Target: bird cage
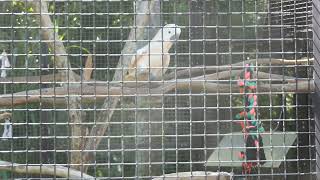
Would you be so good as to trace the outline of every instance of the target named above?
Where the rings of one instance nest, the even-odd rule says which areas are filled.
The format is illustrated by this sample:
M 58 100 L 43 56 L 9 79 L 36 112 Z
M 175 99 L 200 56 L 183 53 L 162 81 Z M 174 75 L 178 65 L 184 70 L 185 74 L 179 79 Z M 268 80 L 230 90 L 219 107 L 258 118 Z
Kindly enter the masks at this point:
M 312 98 L 312 93 L 316 91 L 317 57 L 313 58 L 313 53 L 317 54 L 317 46 L 312 46 L 317 20 L 311 21 L 318 12 L 312 5 L 317 7 L 317 3 L 304 0 L 152 0 L 148 1 L 130 0 L 85 0 L 79 1 L 55 0 L 27 1 L 0 1 L 0 46 L 1 52 L 0 123 L 0 179 L 201 179 L 239 180 L 244 179 L 298 179 L 316 179 L 316 168 L 315 119 L 313 113 L 317 112 L 312 104 L 318 98 Z

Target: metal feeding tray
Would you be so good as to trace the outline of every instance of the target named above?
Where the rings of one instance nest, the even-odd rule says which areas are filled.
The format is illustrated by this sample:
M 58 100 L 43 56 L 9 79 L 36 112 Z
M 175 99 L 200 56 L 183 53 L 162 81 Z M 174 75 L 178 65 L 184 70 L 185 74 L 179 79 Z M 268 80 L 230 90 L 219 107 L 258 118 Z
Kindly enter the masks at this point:
M 245 151 L 245 144 L 242 132 L 237 132 L 235 133 L 226 134 L 220 142 L 217 148 L 209 157 L 206 165 L 208 166 L 237 167 L 241 166 L 243 161 L 237 156 L 241 151 Z M 261 166 L 263 167 L 276 168 L 280 166 L 281 162 L 284 161 L 289 150 L 291 148 L 297 137 L 297 134 L 294 132 L 275 132 L 271 133 L 266 132 L 261 135 L 263 139 L 263 147 L 265 152 L 266 158 L 266 163 Z

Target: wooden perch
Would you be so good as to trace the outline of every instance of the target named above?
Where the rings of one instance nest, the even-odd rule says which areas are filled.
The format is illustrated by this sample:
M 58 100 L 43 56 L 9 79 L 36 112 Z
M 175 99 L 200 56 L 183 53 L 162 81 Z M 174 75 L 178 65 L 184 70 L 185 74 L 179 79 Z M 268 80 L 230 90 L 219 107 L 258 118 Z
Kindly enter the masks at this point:
M 215 72 L 217 79 L 226 79 L 231 77 L 230 73 L 235 76 L 241 73 L 243 68 L 243 62 L 229 65 L 213 66 L 205 66 L 201 67 L 199 66 L 181 70 L 177 70 L 177 72 L 173 72 L 164 75 L 164 80 L 171 80 L 176 78 L 179 79 L 186 77 L 192 76 L 192 77 L 200 75 L 204 73 Z M 44 83 L 48 84 L 53 83 L 61 83 L 65 82 L 63 73 L 57 73 L 53 74 L 37 76 L 28 76 L 16 77 L 0 78 L 0 83 L 13 83 L 17 84 L 22 83 Z M 267 59 L 256 59 L 252 60 L 244 61 L 247 63 L 253 62 L 257 62 L 259 65 L 272 63 L 269 65 L 291 65 L 295 60 L 268 59 Z M 92 64 L 92 56 L 90 55 L 87 59 L 85 69 L 83 73 L 84 79 L 88 82 L 99 82 L 104 85 L 108 84 L 110 82 L 104 81 L 89 80 L 91 76 L 93 71 Z M 258 72 L 262 74 L 259 78 L 267 79 L 269 78 L 274 79 L 272 78 L 279 79 L 296 79 L 293 77 L 286 76 L 271 74 L 270 78 L 267 74 L 270 73 Z M 304 64 L 308 62 L 313 62 L 313 59 L 304 58 L 297 60 L 298 64 Z M 74 73 L 75 81 L 68 80 L 68 82 L 73 83 L 80 83 L 81 77 Z M 114 81 L 121 81 L 121 78 L 117 78 L 120 79 Z
M 309 63 L 313 63 L 314 59 L 315 58 L 310 58 L 294 59 L 285 59 L 267 58 L 260 58 L 256 59 L 251 59 L 241 62 L 235 64 L 232 66 L 238 66 L 242 67 L 246 64 L 248 64 L 253 63 L 253 64 L 257 63 L 259 65 L 265 64 L 268 65 L 300 65 Z
M 62 73 L 54 73 L 56 74 L 52 74 L 37 76 L 28 76 L 14 77 L 0 78 L 0 82 L 3 83 L 12 83 L 17 84 L 34 83 L 45 83 L 43 84 L 58 83 L 65 82 L 64 79 L 64 74 Z M 80 77 L 76 75 L 76 82 L 78 82 L 80 81 Z
M 195 81 L 179 80 L 176 82 L 166 82 L 154 83 L 157 88 L 144 87 L 146 83 L 137 83 L 138 88 L 127 87 L 111 86 L 108 88 L 104 86 L 98 86 L 82 85 L 82 88 L 76 87 L 70 87 L 67 91 L 64 87 L 49 88 L 38 90 L 31 90 L 27 92 L 19 92 L 17 93 L 0 95 L 0 107 L 22 105 L 28 103 L 35 103 L 40 102 L 48 104 L 59 103 L 64 104 L 63 99 L 67 98 L 67 94 L 72 97 L 79 97 L 83 103 L 93 103 L 96 101 L 103 101 L 108 97 L 131 96 L 146 96 L 150 95 L 155 96 L 160 96 L 175 90 L 180 91 L 186 91 L 194 93 L 199 93 L 203 92 L 210 93 L 239 93 L 239 88 L 236 82 L 224 83 L 219 83 L 207 81 Z M 279 84 L 258 83 L 257 92 L 262 93 L 262 92 L 283 93 L 308 93 L 313 92 L 314 86 L 313 81 L 302 80 L 295 83 Z
M 259 59 L 252 59 L 241 62 L 228 65 L 212 66 L 204 66 L 200 67 L 200 66 L 190 68 L 182 69 L 184 70 L 179 70 L 176 72 L 172 72 L 164 77 L 165 81 L 170 79 L 186 77 L 193 76 L 214 71 L 214 72 L 225 71 L 230 71 L 238 69 L 244 69 L 244 65 L 250 63 L 257 63 L 257 65 L 262 65 L 264 64 L 272 66 L 273 65 L 299 65 L 313 62 L 314 58 L 305 58 L 294 60 L 277 59 L 273 58 L 263 58 Z
M 190 89 L 196 92 L 200 92 L 204 91 L 212 93 L 223 93 L 238 92 L 239 89 L 235 82 L 229 82 L 233 85 L 231 87 L 228 82 L 219 82 L 219 80 L 229 80 L 233 76 L 238 77 L 243 71 L 241 70 L 236 70 L 232 71 L 227 71 L 199 76 L 189 79 L 180 79 L 161 82 L 124 82 L 122 86 L 116 85 L 119 83 L 110 84 L 110 82 L 88 82 L 88 84 L 83 84 L 81 88 L 78 86 L 73 86 L 66 89 L 62 87 L 49 88 L 38 90 L 32 90 L 8 94 L 0 95 L 0 106 L 10 106 L 23 105 L 27 103 L 36 103 L 41 101 L 42 103 L 50 105 L 65 105 L 64 99 L 68 96 L 75 96 L 81 98 L 81 103 L 90 104 L 104 101 L 109 96 L 117 97 L 122 96 L 131 96 L 147 94 L 156 95 L 169 93 L 171 91 L 177 89 L 178 91 L 189 90 L 189 83 L 190 85 Z M 257 92 L 275 92 L 308 93 L 313 91 L 314 86 L 312 81 L 304 80 L 300 80 L 293 77 L 261 72 L 254 72 L 254 75 L 259 81 Z M 264 78 L 269 83 L 262 83 Z M 280 84 L 270 84 L 274 82 L 280 82 Z
M 196 171 L 192 172 L 181 172 L 177 173 L 167 174 L 163 176 L 154 178 L 151 180 L 190 180 L 188 179 L 197 180 L 232 180 L 233 175 L 232 173 L 222 172 L 212 172 L 206 171 L 208 172 L 200 171 Z
M 95 179 L 94 177 L 76 170 L 69 168 L 61 166 L 43 165 L 25 165 L 4 161 L 0 161 L 0 170 L 4 171 L 11 171 L 15 173 L 24 174 L 30 174 L 47 175 L 60 177 L 67 178 L 88 179 Z
M 236 81 L 242 72 L 243 74 L 243 70 L 232 70 L 230 71 L 223 71 L 216 73 L 208 74 L 200 76 L 189 78 L 185 78 L 185 80 L 230 80 L 235 77 Z M 254 78 L 258 79 L 258 81 L 263 81 L 261 80 L 266 79 L 271 82 L 276 81 L 291 82 L 295 82 L 297 79 L 295 77 L 279 75 L 277 74 L 272 74 L 258 71 L 253 73 Z M 175 80 L 170 80 L 173 81 Z

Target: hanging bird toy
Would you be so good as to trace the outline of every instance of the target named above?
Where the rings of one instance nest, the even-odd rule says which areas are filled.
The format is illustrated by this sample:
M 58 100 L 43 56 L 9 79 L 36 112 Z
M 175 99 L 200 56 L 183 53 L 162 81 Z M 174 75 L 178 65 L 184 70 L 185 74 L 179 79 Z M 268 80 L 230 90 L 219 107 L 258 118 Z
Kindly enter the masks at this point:
M 257 119 L 256 108 L 257 104 L 256 85 L 256 81 L 252 80 L 253 76 L 254 69 L 252 64 L 246 64 L 244 72 L 244 78 L 238 80 L 238 84 L 240 88 L 240 93 L 244 94 L 243 103 L 245 107 L 243 111 L 237 114 L 235 118 L 242 121 L 238 122 L 241 126 L 244 137 L 245 143 L 245 152 L 241 151 L 238 157 L 244 161 L 242 164 L 242 174 L 251 174 L 252 168 L 256 167 L 265 163 L 260 161 L 266 160 L 266 159 L 263 147 L 263 143 L 262 138 L 260 134 L 264 132 L 264 128 L 262 126 L 261 122 Z

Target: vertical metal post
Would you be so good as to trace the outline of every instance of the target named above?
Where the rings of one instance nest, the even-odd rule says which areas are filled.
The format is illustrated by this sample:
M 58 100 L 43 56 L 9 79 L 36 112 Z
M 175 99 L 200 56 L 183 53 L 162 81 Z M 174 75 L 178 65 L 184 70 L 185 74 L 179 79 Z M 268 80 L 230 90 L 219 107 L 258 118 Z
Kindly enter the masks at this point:
M 313 0 L 313 51 L 315 60 L 314 65 L 314 74 L 315 92 L 314 97 L 315 95 L 314 102 L 314 107 L 316 108 L 320 107 L 320 88 L 319 90 L 320 84 L 320 1 L 318 0 Z M 320 153 L 319 155 L 320 149 L 320 112 L 316 109 L 314 110 L 315 114 L 315 133 L 316 139 L 315 137 L 316 153 L 316 169 L 317 179 L 320 179 Z

